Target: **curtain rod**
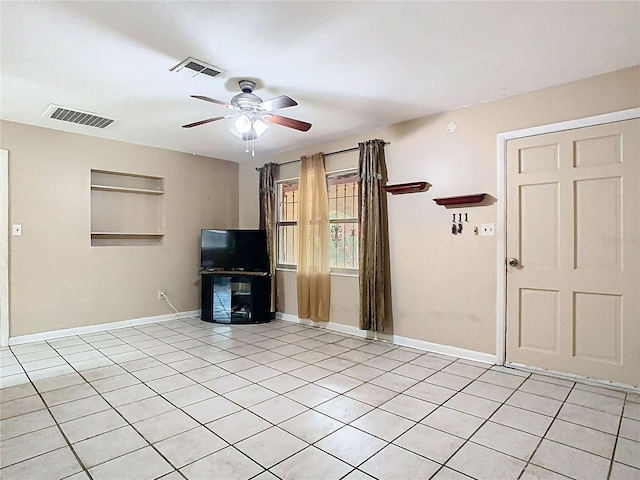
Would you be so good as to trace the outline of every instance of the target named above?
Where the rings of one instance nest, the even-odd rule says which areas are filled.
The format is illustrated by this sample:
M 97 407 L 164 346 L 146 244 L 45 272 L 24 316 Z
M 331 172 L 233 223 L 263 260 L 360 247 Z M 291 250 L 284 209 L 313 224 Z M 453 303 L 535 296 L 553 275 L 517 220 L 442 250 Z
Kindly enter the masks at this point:
M 359 150 L 359 147 L 353 147 L 351 148 L 345 149 L 337 151 L 326 153 L 323 154 L 325 157 L 349 152 Z M 276 164 L 279 165 L 284 165 L 293 163 L 300 162 L 300 159 L 295 159 L 297 160 L 293 160 Z M 259 171 L 261 167 L 255 167 L 255 171 Z M 389 142 L 385 142 L 384 145 L 388 145 L 391 143 Z

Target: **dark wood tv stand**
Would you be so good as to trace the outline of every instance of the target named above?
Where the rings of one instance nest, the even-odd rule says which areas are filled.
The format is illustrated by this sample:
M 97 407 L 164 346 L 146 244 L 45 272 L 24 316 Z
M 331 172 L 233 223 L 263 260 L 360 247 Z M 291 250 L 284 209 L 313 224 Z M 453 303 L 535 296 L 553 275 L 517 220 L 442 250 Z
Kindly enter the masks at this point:
M 202 278 L 201 319 L 208 322 L 239 324 L 243 323 L 264 323 L 270 321 L 270 274 L 263 272 L 225 271 L 205 271 L 201 272 Z

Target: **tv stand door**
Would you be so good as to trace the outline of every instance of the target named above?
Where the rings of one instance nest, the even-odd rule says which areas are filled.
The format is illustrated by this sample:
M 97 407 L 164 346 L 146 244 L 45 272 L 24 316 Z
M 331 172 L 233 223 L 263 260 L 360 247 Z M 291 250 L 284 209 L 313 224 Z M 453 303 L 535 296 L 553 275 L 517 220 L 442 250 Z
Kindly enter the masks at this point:
M 208 322 L 227 323 L 261 323 L 270 321 L 270 276 L 247 273 L 242 274 L 238 273 L 223 272 L 211 273 L 202 273 L 202 308 L 201 319 Z
M 225 276 L 219 276 L 215 275 L 213 278 L 213 304 L 212 308 L 213 314 L 213 321 L 221 323 L 231 323 L 232 319 L 232 281 L 231 277 Z

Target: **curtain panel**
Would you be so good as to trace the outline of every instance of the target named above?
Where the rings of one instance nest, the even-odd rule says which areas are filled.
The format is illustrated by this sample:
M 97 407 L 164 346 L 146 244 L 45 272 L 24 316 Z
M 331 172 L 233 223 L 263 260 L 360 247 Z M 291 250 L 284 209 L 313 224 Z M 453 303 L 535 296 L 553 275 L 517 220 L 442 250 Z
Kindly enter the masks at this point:
M 386 143 L 382 140 L 370 140 L 359 144 L 359 210 L 359 229 L 360 233 L 359 246 L 359 295 L 360 299 L 359 320 L 359 328 L 363 330 L 383 331 L 391 325 L 391 302 L 388 225 L 386 194 L 382 187 L 386 182 L 387 176 L 384 147 Z
M 266 163 L 259 171 L 259 209 L 260 211 L 259 228 L 266 230 L 267 236 L 267 248 L 269 259 L 269 273 L 271 274 L 270 303 L 270 311 L 273 315 L 277 310 L 276 273 L 277 252 L 276 247 L 276 183 L 276 174 L 278 165 L 274 163 Z
M 302 156 L 299 187 L 298 239 L 297 284 L 298 317 L 324 323 L 329 320 L 330 302 L 330 252 L 329 245 L 330 237 L 328 199 L 325 176 L 324 155 L 320 153 L 310 156 Z

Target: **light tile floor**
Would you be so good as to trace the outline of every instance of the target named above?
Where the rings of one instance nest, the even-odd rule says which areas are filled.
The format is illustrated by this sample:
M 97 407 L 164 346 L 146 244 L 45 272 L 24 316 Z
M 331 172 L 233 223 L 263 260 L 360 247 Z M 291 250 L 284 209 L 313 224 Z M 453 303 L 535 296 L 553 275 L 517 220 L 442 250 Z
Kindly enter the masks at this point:
M 372 479 L 562 479 L 640 479 L 640 395 L 597 387 L 333 333 L 321 329 L 277 321 L 264 325 L 232 326 L 205 323 L 193 318 L 16 346 L 1 350 L 0 477 L 4 479 L 144 480 L 149 479 Z

